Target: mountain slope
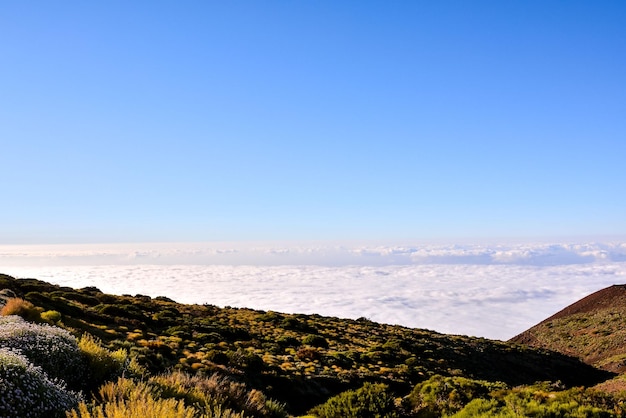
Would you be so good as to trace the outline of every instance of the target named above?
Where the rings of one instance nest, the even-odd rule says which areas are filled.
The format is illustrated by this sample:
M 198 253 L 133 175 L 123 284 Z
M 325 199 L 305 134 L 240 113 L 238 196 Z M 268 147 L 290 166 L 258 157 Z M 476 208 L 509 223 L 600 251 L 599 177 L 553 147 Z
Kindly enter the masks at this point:
M 594 293 L 567 307 L 510 340 L 512 342 L 528 345 L 532 347 L 550 349 L 566 355 L 577 357 L 589 364 L 613 372 L 622 373 L 626 371 L 626 285 L 614 285 Z
M 416 384 L 436 374 L 504 382 L 510 385 L 531 384 L 538 381 L 560 381 L 569 386 L 589 386 L 607 379 L 611 374 L 592 367 L 574 358 L 555 352 L 511 343 L 464 336 L 441 334 L 433 331 L 376 323 L 366 319 L 352 320 L 316 315 L 291 314 L 205 305 L 189 305 L 179 304 L 165 297 L 156 297 L 106 294 L 93 287 L 78 289 L 58 286 L 34 279 L 17 279 L 0 274 L 0 289 L 9 289 L 44 311 L 53 310 L 60 313 L 61 320 L 55 324 L 78 334 L 88 332 L 98 337 L 112 349 L 125 348 L 153 373 L 175 368 L 194 374 L 210 375 L 216 372 L 228 375 L 287 404 L 291 412 L 300 413 L 345 390 L 360 387 L 366 382 L 385 383 L 397 393 L 406 393 Z

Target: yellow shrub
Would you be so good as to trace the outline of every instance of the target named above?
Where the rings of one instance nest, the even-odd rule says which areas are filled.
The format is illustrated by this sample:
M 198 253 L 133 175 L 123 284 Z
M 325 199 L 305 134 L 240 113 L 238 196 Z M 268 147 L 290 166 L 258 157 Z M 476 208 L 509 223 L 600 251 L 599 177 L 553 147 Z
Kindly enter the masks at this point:
M 58 323 L 61 319 L 61 313 L 55 310 L 50 310 L 48 311 L 42 312 L 40 315 L 41 319 L 51 325 Z
M 104 404 L 96 407 L 90 412 L 86 404 L 82 403 L 79 405 L 78 410 L 74 410 L 67 414 L 68 418 L 195 418 L 199 416 L 193 408 L 186 407 L 183 402 L 173 399 L 154 399 L 151 397 L 142 398 L 127 400 L 121 400 Z
M 159 388 L 145 382 L 136 382 L 130 379 L 121 378 L 114 382 L 109 382 L 102 386 L 99 391 L 100 404 L 93 406 L 82 403 L 75 409 L 67 413 L 67 418 L 244 418 L 243 413 L 236 412 L 218 405 L 205 405 L 201 412 L 191 406 L 186 406 L 183 399 L 167 398 L 162 397 L 163 393 Z
M 122 349 L 112 351 L 104 348 L 99 340 L 89 334 L 85 333 L 78 341 L 78 346 L 88 366 L 88 379 L 91 385 L 91 389 L 94 389 L 101 385 L 104 381 L 117 378 L 126 372 L 137 375 L 142 374 L 142 371 L 136 362 L 130 359 L 127 352 Z

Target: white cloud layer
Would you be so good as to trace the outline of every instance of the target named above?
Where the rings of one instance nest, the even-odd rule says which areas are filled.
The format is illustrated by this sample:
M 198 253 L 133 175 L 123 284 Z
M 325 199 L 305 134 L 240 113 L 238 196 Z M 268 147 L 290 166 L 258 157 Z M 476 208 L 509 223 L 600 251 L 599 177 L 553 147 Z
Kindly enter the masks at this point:
M 0 272 L 19 277 L 32 277 L 71 287 L 96 286 L 108 293 L 162 295 L 184 303 L 204 303 L 289 312 L 315 313 L 350 318 L 367 317 L 376 321 L 457 334 L 464 334 L 500 339 L 508 339 L 589 293 L 611 285 L 626 283 L 626 242 L 580 244 L 419 245 L 407 246 L 291 245 L 180 244 L 64 246 L 0 246 Z
M 626 261 L 626 241 L 603 243 L 531 243 L 386 245 L 374 244 L 367 245 L 350 243 L 190 243 L 111 244 L 57 245 L 0 245 L 0 263 L 19 265 L 123 265 L 146 264 L 245 265 L 315 265 L 334 266 L 357 265 L 471 264 L 486 265 L 497 264 L 547 266 Z

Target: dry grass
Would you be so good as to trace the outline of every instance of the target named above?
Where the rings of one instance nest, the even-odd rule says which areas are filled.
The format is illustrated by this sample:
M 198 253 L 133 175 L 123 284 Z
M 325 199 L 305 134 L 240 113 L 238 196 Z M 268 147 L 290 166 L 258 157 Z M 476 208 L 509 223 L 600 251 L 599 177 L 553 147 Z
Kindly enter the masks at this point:
M 186 407 L 183 402 L 173 399 L 155 399 L 148 397 L 129 400 L 120 400 L 95 407 L 90 411 L 88 406 L 84 403 L 79 404 L 78 410 L 73 410 L 67 414 L 67 418 L 195 418 L 199 416 L 193 408 Z
M 120 378 L 115 382 L 108 382 L 100 388 L 98 395 L 100 401 L 92 405 L 82 402 L 77 408 L 66 414 L 68 418 L 246 418 L 243 412 L 236 412 L 217 402 L 206 403 L 202 401 L 200 393 L 195 393 L 195 396 L 181 396 L 190 388 L 179 388 L 179 394 L 166 390 L 159 385 L 154 385 L 154 380 L 166 381 L 174 385 L 185 383 L 195 387 L 201 379 L 192 378 L 188 380 L 182 375 L 166 376 L 148 381 L 136 381 L 125 378 Z M 223 386 L 223 381 L 212 380 L 208 383 L 208 387 Z
M 99 395 L 103 404 L 91 407 L 82 402 L 77 409 L 68 414 L 68 418 L 194 418 L 198 416 L 194 408 L 186 407 L 182 400 L 171 399 L 161 399 L 152 387 L 144 382 L 136 382 L 130 379 L 120 378 L 115 382 L 108 382 L 99 389 Z
M 192 376 L 185 373 L 175 372 L 150 378 L 150 381 L 158 385 L 165 395 L 177 398 L 182 398 L 191 403 L 198 405 L 203 405 L 207 412 L 221 407 L 225 412 L 229 410 L 241 411 L 250 416 L 263 417 L 281 415 L 278 411 L 282 409 L 282 405 L 272 405 L 263 393 L 255 389 L 249 390 L 244 384 L 233 381 L 227 377 L 216 374 L 209 377 Z
M 33 322 L 42 321 L 40 316 L 43 309 L 34 306 L 32 303 L 21 298 L 9 298 L 0 311 L 0 315 L 5 316 L 13 315 L 17 315 L 29 321 Z

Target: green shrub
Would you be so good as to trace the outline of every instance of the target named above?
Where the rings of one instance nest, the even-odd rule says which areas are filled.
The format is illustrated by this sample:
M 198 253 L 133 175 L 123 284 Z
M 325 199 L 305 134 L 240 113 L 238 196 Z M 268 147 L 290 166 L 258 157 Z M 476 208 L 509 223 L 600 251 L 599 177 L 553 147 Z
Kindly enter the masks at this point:
M 192 337 L 192 333 L 189 328 L 188 326 L 182 325 L 175 325 L 177 326 L 169 327 L 166 331 L 165 329 L 165 334 L 167 335 L 179 337 L 183 339 L 191 339 Z
M 327 364 L 331 365 L 335 365 L 347 369 L 353 365 L 353 361 L 343 353 L 334 352 L 327 355 L 325 359 Z
M 273 311 L 268 311 L 268 312 L 261 314 L 255 319 L 260 322 L 266 322 L 277 323 L 283 319 L 283 316 Z
M 42 312 L 40 315 L 42 320 L 43 320 L 47 323 L 52 325 L 58 323 L 61 319 L 61 313 L 55 310 L 50 310 L 48 311 Z
M 142 320 L 146 319 L 144 314 L 139 307 L 129 304 L 104 304 L 96 307 L 99 313 L 104 315 L 108 315 L 113 317 L 132 318 Z
M 607 394 L 600 394 L 591 390 L 578 388 L 567 390 L 558 390 L 545 383 L 529 386 L 525 386 L 507 390 L 497 390 L 488 394 L 484 394 L 470 401 L 455 414 L 450 416 L 457 418 L 484 417 L 524 417 L 529 416 L 539 418 L 569 417 L 576 418 L 596 418 L 625 416 L 623 400 L 615 398 Z M 419 413 L 416 416 L 436 416 Z
M 427 380 L 416 385 L 412 391 L 405 400 L 405 407 L 422 417 L 439 417 L 448 414 L 454 413 L 460 410 L 472 400 L 478 398 L 489 398 L 491 392 L 505 389 L 506 385 L 502 383 L 470 379 L 462 377 L 446 377 L 439 375 L 435 375 Z
M 81 336 L 78 342 L 78 347 L 86 365 L 85 389 L 90 390 L 96 389 L 106 381 L 116 379 L 126 372 L 131 374 L 136 374 L 141 372 L 136 364 L 130 360 L 129 356 L 126 350 L 122 349 L 111 351 L 103 347 L 98 339 L 86 333 Z
M 513 411 L 503 410 L 503 409 L 500 403 L 493 399 L 488 400 L 486 399 L 479 398 L 471 401 L 460 411 L 452 416 L 456 418 L 496 417 L 514 417 L 517 415 L 510 413 Z
M 470 402 L 461 410 L 450 417 L 457 418 L 496 417 L 526 417 L 547 418 L 560 417 L 583 418 L 606 418 L 623 416 L 623 413 L 618 412 L 613 409 L 606 409 L 591 405 L 580 405 L 576 399 L 552 399 L 548 400 L 534 399 L 521 399 L 514 395 L 505 402 L 500 402 L 494 399 L 476 399 Z
M 29 291 L 25 296 L 26 299 L 39 306 L 45 307 L 46 311 L 53 309 L 59 311 L 61 314 L 66 315 L 79 317 L 86 312 L 81 308 L 68 302 L 66 299 L 50 295 L 46 293 L 45 294 L 38 291 Z M 31 288 L 37 288 L 36 286 Z
M 82 362 L 76 339 L 66 330 L 49 325 L 29 323 L 17 316 L 0 317 L 0 347 L 12 348 L 19 351 L 35 365 L 40 367 L 52 378 L 57 378 L 66 382 L 68 386 L 75 389 L 79 388 L 83 378 L 84 366 Z
M 216 350 L 211 350 L 206 352 L 206 360 L 210 361 L 214 363 L 224 365 L 228 364 L 229 360 L 229 358 L 227 354 L 222 351 Z
M 63 296 L 67 299 L 75 301 L 88 306 L 96 306 L 101 302 L 95 297 L 90 295 L 77 292 L 66 292 Z
M 276 341 L 276 342 L 279 346 L 284 348 L 287 347 L 298 347 L 301 343 L 297 338 L 290 336 L 280 336 Z
M 254 353 L 254 352 L 239 348 L 235 351 L 228 351 L 229 363 L 230 365 L 244 371 L 251 372 L 258 372 L 262 370 L 265 366 L 263 359 Z
M 331 398 L 323 404 L 315 407 L 308 413 L 316 417 L 323 418 L 395 418 L 399 416 L 395 409 L 393 397 L 388 392 L 388 386 L 381 384 L 365 383 L 360 389 L 347 391 Z
M 303 338 L 302 343 L 309 346 L 323 348 L 328 348 L 329 346 L 328 341 L 323 337 L 318 335 L 312 334 L 310 334 Z
M 286 330 L 294 330 L 306 332 L 307 331 L 312 331 L 315 329 L 309 325 L 306 321 L 299 319 L 295 317 L 286 317 L 280 322 L 279 326 Z
M 0 417 L 40 418 L 65 417 L 65 411 L 69 410 L 77 405 L 79 398 L 77 394 L 67 390 L 61 383 L 49 379 L 42 369 L 31 364 L 26 357 L 13 350 L 5 348 L 0 348 Z
M 588 392 L 580 389 L 573 389 L 562 391 L 551 391 L 544 386 L 537 385 L 514 389 L 504 396 L 498 398 L 502 405 L 500 410 L 511 414 L 515 412 L 523 416 L 544 417 L 594 417 L 599 418 L 606 417 L 623 416 L 623 407 L 620 402 L 615 401 L 614 405 L 596 405 L 595 399 L 586 396 Z
M 392 352 L 396 352 L 401 350 L 401 343 L 402 342 L 397 339 L 390 339 L 383 344 L 382 347 L 383 350 Z

